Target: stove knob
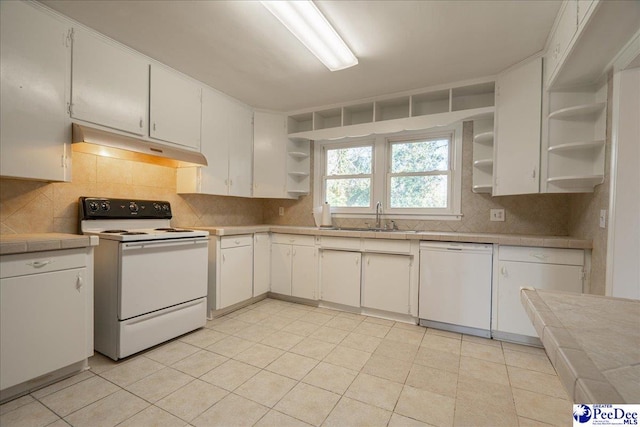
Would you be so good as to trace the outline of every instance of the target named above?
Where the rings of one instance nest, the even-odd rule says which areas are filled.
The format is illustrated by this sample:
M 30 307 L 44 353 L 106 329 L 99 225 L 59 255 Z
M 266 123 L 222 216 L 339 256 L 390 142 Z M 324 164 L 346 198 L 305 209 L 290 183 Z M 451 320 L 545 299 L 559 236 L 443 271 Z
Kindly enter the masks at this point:
M 154 203 L 153 206 L 156 212 L 157 210 L 158 212 L 162 210 L 162 208 L 160 204 L 156 203 Z
M 90 211 L 95 212 L 99 209 L 99 206 L 97 202 L 93 201 L 91 202 L 89 202 L 88 206 L 90 210 Z
M 129 208 L 131 212 L 137 212 L 139 210 L 138 205 L 134 202 L 130 202 L 129 204 Z
M 103 201 L 100 205 L 102 210 L 107 211 L 111 210 L 110 209 L 110 202 L 106 201 Z
M 170 208 L 168 204 L 164 204 L 163 206 L 162 204 L 162 210 L 165 212 L 169 212 L 170 210 Z

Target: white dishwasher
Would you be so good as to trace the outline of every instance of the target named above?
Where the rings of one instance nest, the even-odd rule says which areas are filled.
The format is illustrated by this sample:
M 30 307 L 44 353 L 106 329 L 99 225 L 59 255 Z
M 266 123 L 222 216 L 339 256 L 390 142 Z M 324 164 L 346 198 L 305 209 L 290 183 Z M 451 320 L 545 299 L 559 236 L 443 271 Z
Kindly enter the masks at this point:
M 421 242 L 420 247 L 420 270 L 419 313 L 420 325 L 485 337 L 491 337 L 491 305 L 492 259 L 493 245 L 455 242 Z

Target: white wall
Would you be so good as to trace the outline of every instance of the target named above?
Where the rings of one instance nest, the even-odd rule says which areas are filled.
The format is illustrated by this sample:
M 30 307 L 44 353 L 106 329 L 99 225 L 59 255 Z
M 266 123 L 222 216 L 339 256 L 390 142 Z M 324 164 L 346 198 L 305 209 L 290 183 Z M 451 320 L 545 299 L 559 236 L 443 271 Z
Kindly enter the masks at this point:
M 618 72 L 614 77 L 615 110 L 613 119 L 614 135 L 613 169 L 612 170 L 613 180 L 610 223 L 610 250 L 607 264 L 610 296 L 640 299 L 640 120 L 640 66 Z

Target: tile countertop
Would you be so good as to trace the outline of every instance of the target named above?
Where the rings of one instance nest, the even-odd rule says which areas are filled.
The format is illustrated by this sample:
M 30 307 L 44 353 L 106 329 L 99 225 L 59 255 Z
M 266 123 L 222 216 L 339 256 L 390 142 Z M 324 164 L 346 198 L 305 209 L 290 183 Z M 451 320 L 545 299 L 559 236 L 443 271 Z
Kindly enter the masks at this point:
M 84 247 L 93 246 L 97 246 L 99 241 L 97 236 L 88 236 L 71 234 L 55 233 L 41 233 L 39 234 L 6 234 L 0 235 L 0 255 L 46 251 L 55 250 L 60 250 Z
M 395 231 L 391 232 L 377 231 L 362 231 L 331 229 L 322 229 L 314 227 L 301 227 L 266 225 L 253 225 L 255 226 L 205 227 L 192 227 L 199 229 L 209 231 L 211 235 L 222 236 L 267 232 L 324 236 L 366 238 L 399 239 L 441 241 L 455 241 L 475 243 L 495 243 L 505 245 L 561 248 L 592 249 L 592 240 L 576 239 L 565 236 L 543 236 L 508 234 L 445 232 L 413 232 Z
M 638 300 L 530 289 L 522 289 L 521 300 L 531 320 L 560 379 L 575 403 L 593 404 L 636 403 L 640 402 L 640 300 Z

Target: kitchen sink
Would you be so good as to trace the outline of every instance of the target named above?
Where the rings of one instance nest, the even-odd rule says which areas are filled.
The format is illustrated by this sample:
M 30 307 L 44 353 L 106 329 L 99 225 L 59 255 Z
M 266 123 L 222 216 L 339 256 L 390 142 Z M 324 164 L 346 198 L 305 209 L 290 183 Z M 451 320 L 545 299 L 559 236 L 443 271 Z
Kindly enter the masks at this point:
M 382 232 L 405 233 L 415 233 L 418 231 L 412 230 L 404 230 L 392 229 L 376 228 L 354 227 L 335 227 L 328 230 L 349 231 L 374 232 Z

